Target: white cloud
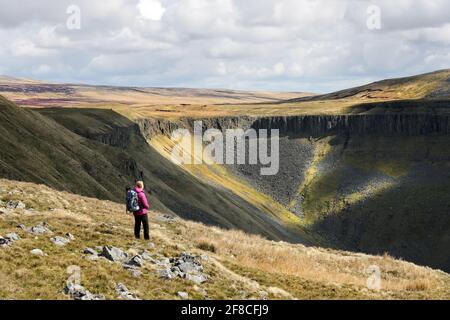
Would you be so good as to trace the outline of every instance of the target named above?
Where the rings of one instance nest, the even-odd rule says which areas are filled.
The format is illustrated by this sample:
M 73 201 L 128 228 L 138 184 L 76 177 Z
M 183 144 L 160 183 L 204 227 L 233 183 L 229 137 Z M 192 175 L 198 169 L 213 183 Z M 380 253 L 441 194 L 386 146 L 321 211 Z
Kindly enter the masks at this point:
M 450 31 L 450 2 L 446 0 L 376 0 L 381 12 L 382 30 L 370 30 L 366 27 L 367 9 L 375 1 L 363 0 L 160 0 L 108 0 L 108 2 L 85 0 L 75 1 L 81 10 L 82 30 L 67 30 L 66 25 L 66 10 L 73 0 L 23 0 L 19 3 L 5 0 L 0 0 L 0 31 L 2 72 L 15 76 L 34 76 L 55 81 L 102 83 L 123 85 L 164 86 L 187 86 L 308 91 L 329 91 L 376 79 L 424 72 L 449 67 Z
M 163 6 L 160 1 L 156 0 L 140 0 L 137 6 L 142 18 L 155 21 L 160 21 L 162 18 L 166 10 Z

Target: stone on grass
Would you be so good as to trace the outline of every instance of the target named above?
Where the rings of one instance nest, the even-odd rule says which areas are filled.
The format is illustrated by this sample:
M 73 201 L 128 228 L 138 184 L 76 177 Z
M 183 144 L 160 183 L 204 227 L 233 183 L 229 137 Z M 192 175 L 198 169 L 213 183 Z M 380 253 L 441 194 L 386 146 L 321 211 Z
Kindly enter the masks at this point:
M 0 246 L 2 246 L 4 247 L 12 245 L 14 242 L 19 240 L 21 238 L 15 233 L 10 233 L 4 236 L 5 237 L 0 236 Z
M 74 241 L 75 239 L 75 238 L 71 233 L 67 233 L 66 235 L 66 239 L 67 237 L 70 241 Z
M 176 277 L 171 271 L 169 268 L 168 269 L 164 269 L 158 270 L 158 276 L 164 279 L 172 279 Z
M 124 262 L 128 257 L 127 253 L 120 249 L 115 247 L 104 246 L 101 255 L 102 256 L 109 260 L 113 262 Z
M 133 277 L 136 278 L 140 278 L 142 276 L 142 272 L 138 269 L 128 269 L 128 270 Z
M 55 245 L 60 246 L 64 246 L 70 243 L 70 239 L 63 237 L 57 236 L 50 239 Z
M 10 245 L 10 241 L 7 239 L 0 236 L 0 246 L 6 246 Z
M 6 237 L 4 238 L 9 239 L 10 242 L 12 242 L 20 240 L 20 236 L 16 233 L 10 233 L 4 236 Z
M 188 300 L 189 298 L 189 297 L 188 293 L 184 292 L 179 292 L 177 293 L 179 297 L 183 300 Z
M 102 295 L 95 295 L 91 293 L 81 285 L 72 283 L 67 283 L 65 288 L 64 289 L 64 293 L 70 296 L 72 299 L 77 300 L 105 300 L 105 297 Z
M 127 300 L 139 300 L 139 298 L 133 293 L 129 291 L 127 287 L 123 284 L 122 283 L 118 283 L 116 286 L 116 292 L 118 295 L 118 299 Z
M 129 260 L 124 263 L 125 265 L 130 266 L 137 267 L 139 268 L 143 266 L 143 260 L 142 256 L 138 255 L 136 255 Z
M 45 256 L 45 253 L 40 249 L 34 249 L 29 252 L 32 254 L 38 256 Z
M 84 254 L 91 255 L 98 255 L 97 251 L 93 250 L 95 249 L 89 248 L 85 248 L 83 252 Z
M 169 259 L 168 264 L 169 265 L 165 265 L 164 269 L 158 271 L 160 277 L 167 279 L 171 279 L 177 277 L 183 278 L 190 281 L 194 282 L 196 284 L 201 284 L 206 281 L 207 281 L 208 277 L 203 272 L 203 266 L 199 262 L 199 257 L 194 256 L 189 254 L 190 253 L 183 252 L 180 256 Z M 163 261 L 157 261 L 160 263 Z
M 9 200 L 4 206 L 8 209 L 25 209 L 26 207 L 26 206 L 23 202 L 19 201 Z
M 188 280 L 193 282 L 197 284 L 201 284 L 207 281 L 208 279 L 206 275 L 202 274 L 186 274 L 185 277 Z
M 43 224 L 41 224 L 30 228 L 28 231 L 30 233 L 34 235 L 50 234 L 53 232 Z

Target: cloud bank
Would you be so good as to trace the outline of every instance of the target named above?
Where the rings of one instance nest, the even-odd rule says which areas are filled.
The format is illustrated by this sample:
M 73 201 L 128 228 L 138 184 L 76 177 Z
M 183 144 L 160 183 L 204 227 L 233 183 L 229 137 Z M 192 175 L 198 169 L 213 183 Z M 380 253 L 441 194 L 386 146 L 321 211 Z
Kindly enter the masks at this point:
M 66 82 L 145 86 L 172 86 L 297 91 L 327 92 L 388 77 L 410 75 L 450 67 L 450 2 L 446 0 L 404 0 L 400 1 L 378 0 L 112 0 L 105 1 L 78 0 L 23 0 L 19 2 L 0 0 L 0 39 L 2 43 L 0 50 L 0 74 Z M 68 28 L 68 19 L 79 18 L 79 28 Z M 72 4 L 79 8 L 79 17 L 66 11 Z

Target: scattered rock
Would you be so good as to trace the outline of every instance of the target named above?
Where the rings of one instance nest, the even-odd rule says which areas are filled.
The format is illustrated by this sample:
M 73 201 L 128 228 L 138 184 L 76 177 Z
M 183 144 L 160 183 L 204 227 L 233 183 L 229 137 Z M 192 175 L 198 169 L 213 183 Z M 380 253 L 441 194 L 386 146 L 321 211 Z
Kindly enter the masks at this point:
M 26 226 L 24 224 L 21 224 L 17 225 L 17 229 L 18 228 L 22 230 L 26 230 Z
M 140 278 L 142 276 L 142 272 L 138 269 L 130 269 L 128 270 L 134 278 Z
M 147 251 L 145 251 L 147 250 L 143 251 L 141 255 L 142 259 L 146 261 L 151 261 L 156 259 L 153 259 L 153 255 Z
M 113 262 L 123 262 L 127 260 L 128 256 L 124 251 L 118 248 L 114 247 L 112 247 L 104 246 L 102 250 L 101 256 L 102 256 L 109 260 Z
M 67 239 L 68 238 L 70 241 L 74 241 L 75 239 L 75 237 L 70 233 L 68 233 L 65 235 Z
M 177 293 L 179 297 L 183 300 L 188 300 L 189 298 L 189 297 L 188 293 L 184 292 L 179 292 Z
M 88 260 L 93 261 L 97 261 L 101 258 L 106 260 L 107 259 L 103 257 L 99 257 L 98 255 L 89 255 L 87 258 Z M 108 262 L 110 261 L 108 260 L 107 260 Z
M 134 267 L 141 268 L 143 265 L 143 258 L 139 255 L 137 255 L 132 258 L 124 263 L 124 265 Z
M 45 256 L 45 253 L 40 249 L 34 249 L 29 252 L 32 254 L 38 256 Z
M 177 277 L 184 278 L 197 284 L 201 284 L 206 281 L 207 281 L 208 277 L 203 272 L 203 266 L 198 262 L 198 258 L 187 253 L 183 252 L 179 257 L 172 258 L 168 261 L 159 261 L 156 263 L 164 268 L 159 270 L 158 269 L 159 276 L 166 279 L 171 279 Z M 163 263 L 167 262 L 167 264 Z
M 67 283 L 65 288 L 64 289 L 64 293 L 70 296 L 72 299 L 77 300 L 105 300 L 105 297 L 102 295 L 95 295 L 91 293 L 82 286 L 77 284 L 69 283 Z
M 186 274 L 185 277 L 188 280 L 193 282 L 197 284 L 201 284 L 207 281 L 208 279 L 206 275 L 202 274 Z
M 84 254 L 91 255 L 98 255 L 97 251 L 93 250 L 95 249 L 89 248 L 85 248 L 83 252 Z
M 265 300 L 267 300 L 269 298 L 269 294 L 265 291 L 262 291 L 258 292 L 260 299 Z
M 6 246 L 10 245 L 10 243 L 8 239 L 1 237 L 0 238 L 0 246 Z
M 19 201 L 9 200 L 11 201 L 6 202 L 6 205 L 4 202 L 2 206 L 8 209 L 25 209 L 26 207 L 26 206 L 23 202 Z
M 50 239 L 55 245 L 60 246 L 64 246 L 71 242 L 70 239 L 63 237 L 57 236 Z
M 118 295 L 118 299 L 127 300 L 140 300 L 137 296 L 137 295 L 129 291 L 127 287 L 123 284 L 122 283 L 118 283 L 116 286 L 116 291 Z
M 0 246 L 7 247 L 5 246 L 9 246 L 13 244 L 13 242 L 20 240 L 20 236 L 15 233 L 10 233 L 4 236 L 5 237 L 0 236 Z
M 158 271 L 159 276 L 164 279 L 172 279 L 176 277 L 171 271 L 168 267 L 167 269 L 163 269 L 159 270 Z
M 10 233 L 4 236 L 6 237 L 4 238 L 9 239 L 10 242 L 12 242 L 20 240 L 20 236 L 16 233 Z
M 30 228 L 28 231 L 30 233 L 34 235 L 51 234 L 53 233 L 50 229 L 45 226 L 47 225 L 41 224 Z

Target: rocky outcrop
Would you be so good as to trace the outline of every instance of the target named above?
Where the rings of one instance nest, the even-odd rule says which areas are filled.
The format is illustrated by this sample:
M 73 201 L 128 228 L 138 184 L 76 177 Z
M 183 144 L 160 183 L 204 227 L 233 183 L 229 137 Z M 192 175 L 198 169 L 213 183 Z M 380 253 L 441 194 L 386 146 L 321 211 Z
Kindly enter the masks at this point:
M 395 135 L 408 136 L 412 136 L 436 134 L 442 134 L 446 135 L 450 134 L 450 115 L 416 114 L 383 114 L 369 115 L 365 114 L 363 115 L 347 115 L 313 116 L 277 117 L 259 118 L 252 124 L 252 128 L 257 129 L 279 129 L 281 134 L 305 134 L 313 136 L 320 136 L 334 134 L 346 134 L 351 135 L 370 134 L 374 134 L 390 136 Z
M 203 267 L 199 261 L 199 257 L 193 256 L 188 253 L 184 252 L 179 256 L 170 259 L 165 263 L 159 263 L 158 265 L 164 267 L 158 271 L 160 277 L 166 279 L 172 279 L 177 277 L 186 279 L 195 283 L 196 284 L 200 284 L 208 280 L 208 276 L 203 273 Z
M 72 299 L 77 300 L 105 300 L 105 297 L 102 295 L 97 295 L 93 294 L 82 286 L 81 285 L 68 282 L 65 287 L 64 289 L 64 293 L 72 298 Z
M 365 114 L 343 115 L 315 115 L 293 116 L 249 117 L 234 117 L 191 119 L 184 118 L 177 121 L 149 119 L 141 119 L 137 121 L 142 134 L 145 138 L 149 139 L 158 134 L 169 135 L 176 130 L 181 128 L 193 131 L 195 121 L 202 121 L 203 130 L 212 129 L 222 130 L 239 128 L 245 130 L 250 128 L 257 129 L 278 129 L 282 135 L 292 134 L 310 136 L 319 136 L 339 134 L 348 134 L 352 135 L 367 134 L 414 136 L 422 135 L 441 134 L 450 135 L 450 115 L 446 114 L 418 113 L 410 114 L 404 113 L 398 114 L 390 113 L 388 114 Z

